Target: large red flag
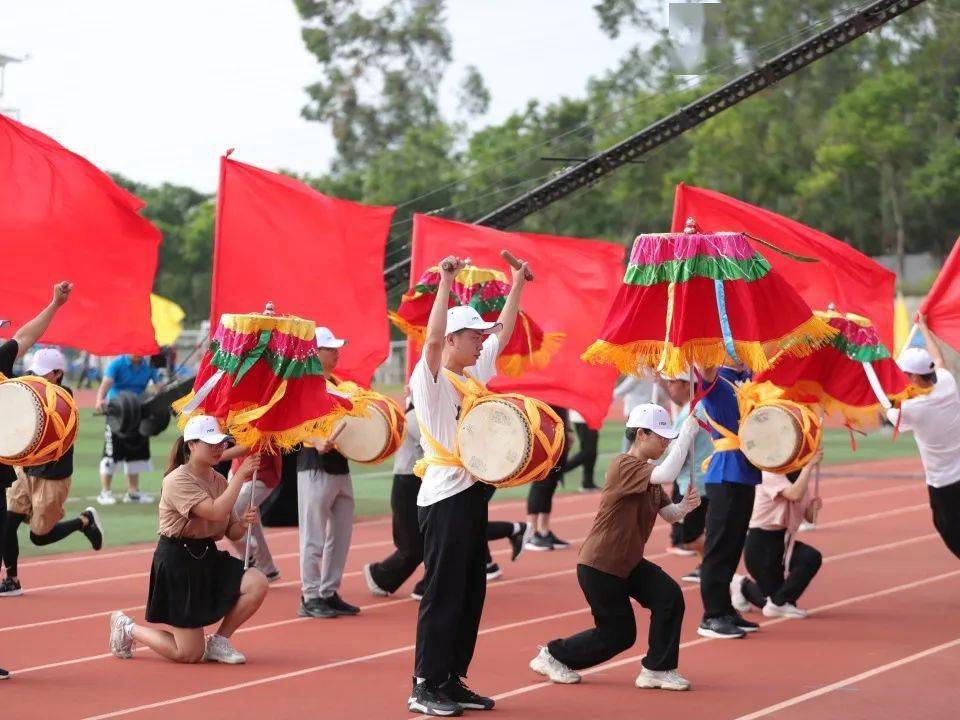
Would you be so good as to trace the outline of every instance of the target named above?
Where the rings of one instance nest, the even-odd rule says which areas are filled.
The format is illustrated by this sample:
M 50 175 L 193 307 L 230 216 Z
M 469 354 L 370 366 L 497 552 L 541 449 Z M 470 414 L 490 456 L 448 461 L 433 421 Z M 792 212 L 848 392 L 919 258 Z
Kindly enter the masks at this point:
M 864 315 L 872 320 L 884 344 L 893 347 L 893 314 L 895 274 L 845 243 L 796 221 L 715 191 L 680 184 L 676 188 L 672 231 L 681 233 L 688 217 L 694 217 L 699 227 L 706 232 L 731 231 L 745 232 L 795 254 L 817 258 L 817 263 L 798 262 L 759 243 L 753 245 L 797 291 L 811 308 L 825 308 L 832 302 L 842 311 Z
M 927 325 L 937 336 L 956 350 L 960 352 L 960 240 L 959 238 L 934 283 L 920 307 L 920 313 L 926 316 Z
M 394 208 L 369 206 L 329 197 L 295 179 L 222 157 L 218 198 L 211 303 L 211 327 L 216 327 L 222 313 L 261 312 L 266 301 L 273 301 L 278 312 L 308 318 L 348 341 L 342 352 L 336 375 L 368 385 L 375 371 L 389 354 L 389 333 L 383 269 L 385 247 Z
M 580 361 L 580 355 L 596 337 L 618 289 L 623 272 L 624 246 L 604 242 L 536 234 L 507 232 L 417 214 L 414 219 L 411 282 L 415 282 L 425 270 L 449 254 L 470 258 L 474 265 L 509 270 L 499 253 L 505 249 L 530 263 L 535 280 L 525 286 L 521 305 L 547 332 L 566 332 L 565 341 L 544 369 L 528 371 L 516 378 L 500 376 L 489 384 L 493 390 L 526 394 L 554 405 L 578 410 L 591 428 L 598 429 L 606 416 L 617 374 L 614 368 L 588 365 Z
M 0 262 L 3 266 L 4 285 L 0 299 L 0 317 L 21 325 L 49 303 L 54 283 L 66 279 L 76 286 L 69 302 L 59 311 L 41 341 L 85 350 L 98 355 L 129 353 L 148 354 L 158 351 L 151 318 L 150 294 L 156 270 L 161 233 L 138 213 L 144 203 L 115 184 L 106 174 L 50 137 L 0 114 Z

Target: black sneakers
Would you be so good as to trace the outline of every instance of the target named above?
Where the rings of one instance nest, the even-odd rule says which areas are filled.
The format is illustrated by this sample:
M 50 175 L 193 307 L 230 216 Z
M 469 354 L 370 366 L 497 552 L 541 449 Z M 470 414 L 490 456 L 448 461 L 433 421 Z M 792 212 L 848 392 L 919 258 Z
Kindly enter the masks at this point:
M 89 541 L 94 551 L 98 551 L 102 548 L 104 536 L 103 527 L 96 509 L 91 506 L 86 508 L 81 514 L 87 519 L 87 525 L 80 530 Z
M 492 581 L 497 579 L 502 576 L 502 571 L 497 563 L 490 562 L 486 564 L 486 581 Z
M 537 552 L 552 551 L 555 547 L 549 532 L 546 536 L 539 533 L 534 533 L 526 543 L 526 549 Z
M 466 710 L 492 710 L 495 705 L 495 701 L 491 698 L 481 696 L 471 690 L 460 677 L 452 678 L 439 687 L 443 694 Z
M 425 590 L 425 583 L 422 577 L 415 585 L 411 593 L 411 598 L 417 601 L 422 600 Z
M 360 608 L 346 602 L 340 597 L 338 593 L 334 593 L 331 597 L 324 599 L 328 606 L 335 610 L 338 614 L 345 615 L 356 615 L 360 613 Z
M 13 597 L 22 595 L 21 585 L 18 579 L 13 579 L 8 576 L 4 578 L 2 582 L 0 582 L 0 597 Z
M 570 547 L 570 543 L 557 537 L 551 530 L 548 534 L 549 539 L 552 543 L 553 549 L 557 550 L 566 549 Z
M 413 689 L 408 701 L 408 710 L 426 715 L 447 717 L 462 716 L 464 707 L 451 699 L 437 687 L 431 685 L 425 681 L 418 682 L 414 678 Z
M 733 615 L 728 617 L 734 625 L 746 633 L 750 633 L 758 631 L 760 626 L 756 623 L 746 619 L 738 612 L 734 611 Z
M 325 618 L 334 618 L 342 614 L 332 607 L 326 599 L 318 598 L 311 598 L 307 599 L 302 597 L 300 607 L 298 613 L 300 617 Z
M 511 555 L 511 561 L 516 561 L 519 556 L 522 552 L 524 548 L 525 541 L 527 537 L 527 523 L 519 523 L 520 528 L 518 532 L 513 533 L 509 538 L 512 550 Z
M 0 668 L 0 680 L 5 680 L 9 679 L 10 675 L 8 671 L 4 669 Z
M 728 616 L 723 617 L 704 619 L 698 628 L 698 635 L 709 638 L 722 639 L 737 639 L 745 637 L 745 631 L 732 622 L 732 618 Z
M 701 581 L 700 570 L 700 566 L 697 567 L 688 572 L 681 576 L 681 580 L 689 582 L 693 582 L 698 583 Z

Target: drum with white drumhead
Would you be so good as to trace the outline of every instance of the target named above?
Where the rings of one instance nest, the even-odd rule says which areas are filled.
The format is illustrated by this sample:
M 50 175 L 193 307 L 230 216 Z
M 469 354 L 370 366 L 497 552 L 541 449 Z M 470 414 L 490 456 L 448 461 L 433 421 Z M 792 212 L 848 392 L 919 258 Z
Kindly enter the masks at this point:
M 59 459 L 73 444 L 77 430 L 77 408 L 70 394 L 61 387 L 34 375 L 1 381 L 0 387 L 0 463 L 23 466 L 39 465 Z
M 802 467 L 819 447 L 821 438 L 821 422 L 814 412 L 805 406 L 790 401 L 774 400 L 756 406 L 741 422 L 739 432 L 741 451 L 754 466 L 765 471 L 782 474 Z
M 348 416 L 343 420 L 344 428 L 337 437 L 335 444 L 338 451 L 350 460 L 364 464 L 374 464 L 380 462 L 396 452 L 402 442 L 406 432 L 406 420 L 398 405 L 392 399 L 383 396 L 368 399 L 364 414 L 358 417 Z

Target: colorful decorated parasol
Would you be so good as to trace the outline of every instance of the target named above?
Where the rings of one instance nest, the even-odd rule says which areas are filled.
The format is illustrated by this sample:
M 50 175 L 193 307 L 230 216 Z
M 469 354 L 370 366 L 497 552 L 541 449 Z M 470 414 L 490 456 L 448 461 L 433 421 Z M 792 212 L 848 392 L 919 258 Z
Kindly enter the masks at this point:
M 701 366 L 741 365 L 756 373 L 765 370 L 783 355 L 805 356 L 835 336 L 838 331 L 816 316 L 793 288 L 754 250 L 744 232 L 700 233 L 691 218 L 684 233 L 646 234 L 637 237 L 623 282 L 598 339 L 582 356 L 586 362 L 615 365 L 622 373 L 634 375 L 647 366 L 675 376 L 694 364 Z
M 819 403 L 826 413 L 840 415 L 848 427 L 871 427 L 879 424 L 880 410 L 921 394 L 923 390 L 913 385 L 891 357 L 870 320 L 862 316 L 851 314 L 841 314 L 832 308 L 825 312 L 817 311 L 816 315 L 829 323 L 838 333 L 829 344 L 804 358 L 786 358 L 756 378 L 757 382 L 769 382 L 781 389 L 783 398 L 809 404 Z
M 520 311 L 515 331 L 497 361 L 498 373 L 516 377 L 529 368 L 541 369 L 546 366 L 563 342 L 565 334 L 560 332 L 545 332 L 526 312 Z M 497 270 L 476 267 L 469 265 L 459 272 L 452 285 L 449 306 L 470 305 L 487 321 L 496 321 L 510 291 L 510 285 L 505 274 Z M 440 269 L 435 266 L 428 269 L 419 279 L 413 289 L 404 294 L 396 312 L 389 313 L 391 321 L 419 347 L 424 341 L 427 323 L 440 279 Z

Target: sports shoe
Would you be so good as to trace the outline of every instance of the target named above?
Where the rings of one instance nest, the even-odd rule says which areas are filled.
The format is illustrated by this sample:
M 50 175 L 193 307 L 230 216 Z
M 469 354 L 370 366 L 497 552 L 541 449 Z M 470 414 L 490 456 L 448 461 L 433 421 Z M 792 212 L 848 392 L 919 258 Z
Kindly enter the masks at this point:
M 681 580 L 689 582 L 699 583 L 701 581 L 700 570 L 700 565 L 681 576 Z
M 551 655 L 546 647 L 541 647 L 539 653 L 534 659 L 530 661 L 529 666 L 533 671 L 549 678 L 552 682 L 562 684 L 575 684 L 581 682 L 581 676 L 567 666 L 556 659 Z
M 524 549 L 527 541 L 534 535 L 534 527 L 526 522 L 520 523 L 520 530 L 510 536 L 509 540 L 512 548 L 511 557 L 511 561 L 516 561 Z
M 103 505 L 114 505 L 117 501 L 115 496 L 109 491 L 105 490 L 101 490 L 97 498 L 98 504 Z
M 440 690 L 451 700 L 459 705 L 466 710 L 481 710 L 485 711 L 492 710 L 495 705 L 495 701 L 491 698 L 482 696 L 474 692 L 463 682 L 462 678 L 456 677 L 452 677 L 440 686 Z
M 784 603 L 780 605 L 775 604 L 769 597 L 765 606 L 763 607 L 762 612 L 765 617 L 773 618 L 780 617 L 791 619 L 802 619 L 807 617 L 808 613 L 791 603 Z
M 271 585 L 280 579 L 280 573 L 278 569 L 266 574 L 265 575 L 268 581 Z
M 206 637 L 206 646 L 203 658 L 203 662 L 216 662 L 226 664 L 244 664 L 246 660 L 245 656 L 234 648 L 232 646 L 227 638 L 217 634 L 213 634 Z
M 132 634 L 133 620 L 120 611 L 115 611 L 111 614 L 110 621 L 110 628 L 109 643 L 110 649 L 113 655 L 122 659 L 129 659 L 133 657 L 133 650 L 134 640 Z
M 734 625 L 746 633 L 750 633 L 757 632 L 760 628 L 759 624 L 746 619 L 742 617 L 739 612 L 735 611 L 729 618 Z
M 408 700 L 408 710 L 426 715 L 447 717 L 462 716 L 463 708 L 456 702 L 447 697 L 442 691 L 424 681 L 418 682 L 415 678 L 412 692 Z
M 363 574 L 368 588 L 373 595 L 379 597 L 385 597 L 389 595 L 389 593 L 378 586 L 372 575 L 371 566 L 371 562 L 363 566 Z
M 557 537 L 551 530 L 548 534 L 549 539 L 552 543 L 553 549 L 557 550 L 566 549 L 570 547 L 570 543 Z
M 22 595 L 22 588 L 19 580 L 11 578 L 9 576 L 4 578 L 2 582 L 0 582 L 0 597 L 14 597 Z
M 410 595 L 411 598 L 417 601 L 422 600 L 424 594 L 425 588 L 425 584 L 423 579 L 421 578 L 415 585 Z
M 798 528 L 798 532 L 804 532 L 816 530 L 817 526 L 816 523 L 812 523 L 807 521 L 802 521 Z
M 730 617 L 714 618 L 704 619 L 699 626 L 697 631 L 699 636 L 718 639 L 739 639 L 745 637 L 746 632 L 733 623 Z
M 744 575 L 735 574 L 730 583 L 730 588 L 731 602 L 734 608 L 739 612 L 746 612 L 750 610 L 751 606 L 743 592 L 743 583 L 745 579 Z
M 307 599 L 302 597 L 300 607 L 298 613 L 300 617 L 325 618 L 335 618 L 341 614 L 330 606 L 326 600 L 319 598 L 311 598 Z
M 123 495 L 122 500 L 123 503 L 134 504 L 152 504 L 154 500 L 153 496 L 145 493 L 128 491 Z
M 549 534 L 545 535 L 535 533 L 526 541 L 525 545 L 526 549 L 531 551 L 538 552 L 552 551 L 554 546 Z
M 5 680 L 9 679 L 10 675 L 8 671 L 4 669 L 0 668 L 0 680 Z
M 346 602 L 336 592 L 329 597 L 324 599 L 328 606 L 334 609 L 338 614 L 352 616 L 360 614 L 360 608 Z
M 88 522 L 86 526 L 82 528 L 82 532 L 87 538 L 95 551 L 99 551 L 103 545 L 104 536 L 103 527 L 96 509 L 89 505 L 81 514 L 87 517 Z
M 637 688 L 657 688 L 676 691 L 684 691 L 690 689 L 690 682 L 678 673 L 676 669 L 664 671 L 653 671 L 643 667 L 641 672 L 636 679 L 635 684 Z
M 502 576 L 502 572 L 498 564 L 492 562 L 486 564 L 486 580 L 489 581 L 496 580 Z
M 689 549 L 682 545 L 670 545 L 666 550 L 667 553 L 679 556 L 688 557 L 696 555 L 696 551 Z

